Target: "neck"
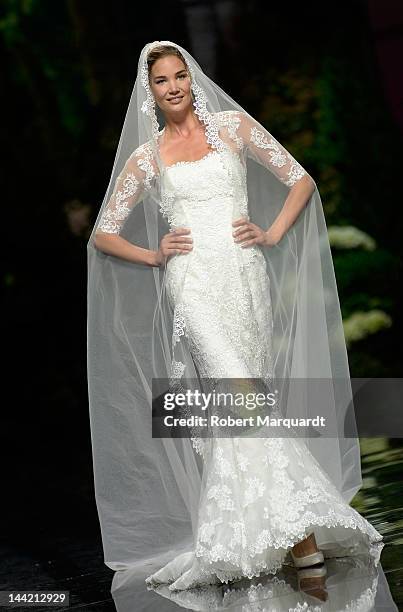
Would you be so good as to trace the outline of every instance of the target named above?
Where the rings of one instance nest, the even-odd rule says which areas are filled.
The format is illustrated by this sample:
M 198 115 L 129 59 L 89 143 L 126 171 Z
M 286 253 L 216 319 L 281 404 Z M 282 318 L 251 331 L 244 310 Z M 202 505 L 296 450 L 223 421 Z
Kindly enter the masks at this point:
M 192 106 L 180 113 L 176 113 L 172 115 L 165 114 L 165 133 L 172 137 L 178 136 L 184 138 L 188 137 L 194 130 L 200 128 L 200 122 L 194 111 Z

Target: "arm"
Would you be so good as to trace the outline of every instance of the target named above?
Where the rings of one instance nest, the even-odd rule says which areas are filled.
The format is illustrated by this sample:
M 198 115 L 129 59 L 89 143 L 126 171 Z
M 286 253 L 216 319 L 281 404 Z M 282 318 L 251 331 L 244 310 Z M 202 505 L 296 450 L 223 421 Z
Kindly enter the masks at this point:
M 239 113 L 240 120 L 238 132 L 242 139 L 247 155 L 265 167 L 290 189 L 282 209 L 272 225 L 265 231 L 267 239 L 266 244 L 270 246 L 279 242 L 284 235 L 293 224 L 309 200 L 316 187 L 315 183 L 312 178 L 294 158 L 263 126 L 249 117 L 245 114 Z
M 103 211 L 96 229 L 94 241 L 95 247 L 107 254 L 119 257 L 130 262 L 144 264 L 150 266 L 160 266 L 161 262 L 157 252 L 137 246 L 120 236 L 121 231 L 125 222 L 135 205 L 141 201 L 145 193 L 150 187 L 150 181 L 155 175 L 152 159 L 152 153 L 148 145 L 143 145 L 134 151 L 127 160 L 123 169 L 117 178 L 112 196 Z

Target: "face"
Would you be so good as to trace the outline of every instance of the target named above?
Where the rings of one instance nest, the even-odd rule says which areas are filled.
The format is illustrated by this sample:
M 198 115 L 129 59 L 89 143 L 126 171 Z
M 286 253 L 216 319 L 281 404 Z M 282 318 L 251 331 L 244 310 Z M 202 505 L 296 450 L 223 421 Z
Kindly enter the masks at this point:
M 183 62 L 176 55 L 169 55 L 158 60 L 153 64 L 150 75 L 150 86 L 156 102 L 161 110 L 166 113 L 173 113 L 182 111 L 192 104 L 190 76 Z

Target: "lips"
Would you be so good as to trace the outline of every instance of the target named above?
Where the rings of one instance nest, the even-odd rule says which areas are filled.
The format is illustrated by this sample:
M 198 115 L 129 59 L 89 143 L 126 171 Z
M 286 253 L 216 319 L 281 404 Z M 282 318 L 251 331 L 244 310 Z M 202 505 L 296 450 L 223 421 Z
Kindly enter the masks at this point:
M 174 103 L 179 103 L 183 98 L 183 96 L 176 96 L 178 97 L 174 97 L 168 100 L 169 102 Z

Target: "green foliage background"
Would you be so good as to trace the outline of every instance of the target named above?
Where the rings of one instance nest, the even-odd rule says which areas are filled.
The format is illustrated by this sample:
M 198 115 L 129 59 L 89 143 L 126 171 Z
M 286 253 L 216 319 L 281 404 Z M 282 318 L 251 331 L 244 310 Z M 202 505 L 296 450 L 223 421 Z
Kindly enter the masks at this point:
M 78 352 L 71 338 L 84 330 L 85 314 L 83 287 L 85 280 L 86 240 L 105 192 L 124 116 L 135 77 L 139 51 L 148 40 L 169 38 L 191 48 L 182 2 L 155 2 L 152 21 L 146 8 L 124 3 L 35 0 L 4 0 L 0 8 L 0 42 L 6 63 L 0 74 L 3 123 L 0 134 L 3 162 L 1 184 L 7 221 L 3 278 L 8 320 L 43 342 L 43 329 L 52 321 L 57 325 L 61 314 L 66 322 L 64 356 L 43 361 L 52 376 Z M 373 251 L 362 248 L 333 248 L 333 255 L 343 317 L 353 328 L 355 312 L 370 313 L 375 310 L 385 314 L 377 323 L 365 323 L 361 339 L 348 343 L 352 376 L 398 376 L 401 371 L 402 293 L 399 281 L 402 264 L 402 209 L 399 203 L 399 180 L 402 164 L 401 133 L 391 117 L 382 88 L 369 22 L 361 2 L 335 6 L 330 20 L 317 4 L 298 8 L 276 7 L 254 0 L 246 3 L 234 2 L 237 10 L 226 31 L 216 27 L 217 74 L 213 77 L 287 147 L 315 179 L 320 189 L 328 227 L 351 226 L 367 233 L 377 246 Z M 71 232 L 67 211 L 74 209 L 89 217 L 81 231 Z M 56 296 L 62 297 L 67 311 L 53 310 Z M 28 312 L 25 302 L 35 295 Z M 84 368 L 84 354 L 78 367 Z M 27 262 L 36 264 L 33 271 Z

